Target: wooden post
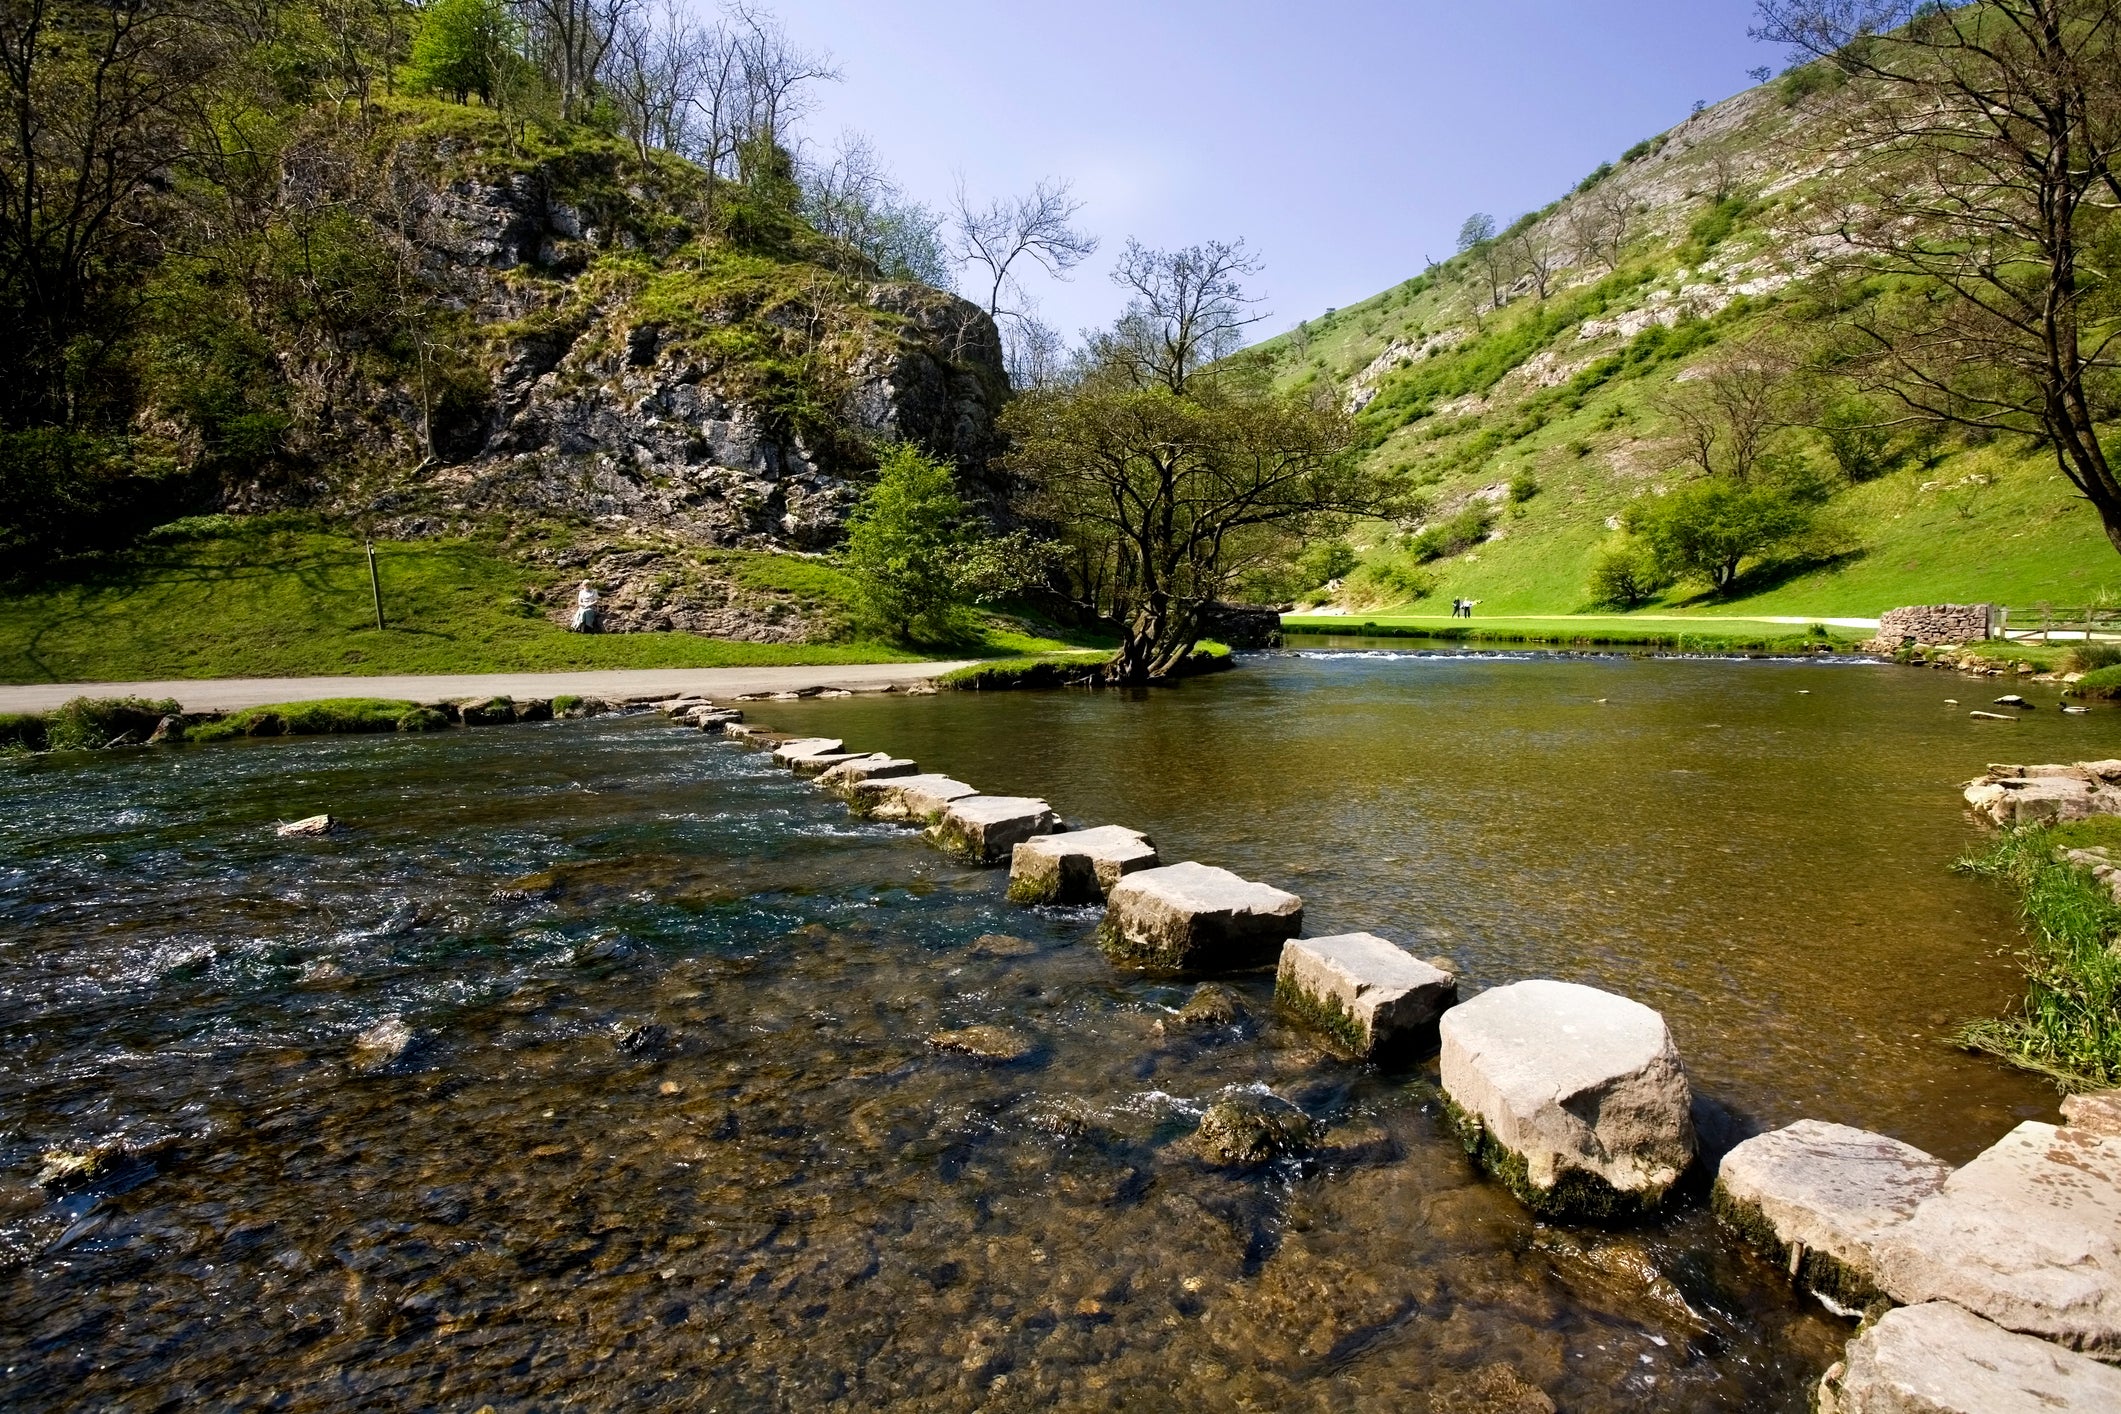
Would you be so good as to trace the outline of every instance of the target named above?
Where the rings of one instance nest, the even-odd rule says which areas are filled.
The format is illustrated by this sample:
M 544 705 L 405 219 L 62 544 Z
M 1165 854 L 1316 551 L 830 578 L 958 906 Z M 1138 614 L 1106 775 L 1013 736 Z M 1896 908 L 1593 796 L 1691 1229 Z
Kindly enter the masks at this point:
M 385 630 L 385 623 L 376 558 L 373 542 L 369 539 L 366 543 L 367 564 L 370 576 L 377 631 Z

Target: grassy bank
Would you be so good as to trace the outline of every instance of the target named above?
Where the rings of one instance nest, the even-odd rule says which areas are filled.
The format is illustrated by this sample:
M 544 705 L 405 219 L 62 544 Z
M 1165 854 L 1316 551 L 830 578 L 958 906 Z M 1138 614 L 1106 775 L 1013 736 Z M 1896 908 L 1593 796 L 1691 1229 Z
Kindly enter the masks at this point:
M 1756 620 L 1707 618 L 1649 621 L 1618 615 L 1555 616 L 1464 620 L 1441 615 L 1296 615 L 1284 616 L 1283 629 L 1292 644 L 1301 645 L 1303 635 L 1414 637 L 1454 642 L 1588 646 L 1636 646 L 1681 651 L 1733 651 L 1812 652 L 1822 646 L 1847 650 L 1870 636 L 1867 630 L 1777 624 Z
M 463 539 L 377 545 L 387 627 L 377 631 L 365 556 L 359 539 L 282 518 L 239 521 L 218 519 L 205 533 L 169 535 L 79 569 L 64 580 L 0 592 L 0 683 L 827 664 L 918 660 L 932 656 L 1012 656 L 1064 649 L 1067 643 L 997 626 L 971 644 L 930 654 L 860 638 L 828 643 L 775 644 L 723 641 L 681 633 L 577 635 L 552 622 L 525 596 L 541 587 L 539 573 L 493 546 Z M 800 557 L 717 553 L 717 565 L 748 586 L 798 601 L 841 593 L 845 577 Z
M 2019 891 L 2030 942 L 2023 959 L 2029 989 L 2021 1006 L 2010 1015 L 1965 1026 L 1959 1038 L 1965 1045 L 2050 1076 L 2068 1089 L 2094 1089 L 2121 1083 L 2121 957 L 2111 946 L 2121 935 L 2121 907 L 2087 869 L 2059 861 L 2056 853 L 2064 848 L 2121 847 L 2121 819 L 2103 818 L 2064 825 L 2022 828 L 2005 832 L 1987 849 L 1959 862 L 1959 870 L 2004 880 Z

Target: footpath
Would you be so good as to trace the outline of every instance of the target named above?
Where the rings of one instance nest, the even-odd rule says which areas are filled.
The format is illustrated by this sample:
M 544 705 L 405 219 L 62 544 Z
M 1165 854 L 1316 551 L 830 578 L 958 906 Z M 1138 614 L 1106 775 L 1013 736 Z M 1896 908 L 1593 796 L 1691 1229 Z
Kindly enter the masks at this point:
M 0 685 L 0 713 L 47 713 L 75 698 L 139 697 L 153 701 L 173 698 L 188 712 L 228 712 L 270 704 L 350 697 L 436 701 L 503 696 L 530 699 L 570 695 L 620 701 L 688 695 L 725 698 L 751 693 L 799 692 L 814 689 L 880 690 L 930 679 L 968 665 L 969 660 L 901 663 L 441 675 L 350 676 Z

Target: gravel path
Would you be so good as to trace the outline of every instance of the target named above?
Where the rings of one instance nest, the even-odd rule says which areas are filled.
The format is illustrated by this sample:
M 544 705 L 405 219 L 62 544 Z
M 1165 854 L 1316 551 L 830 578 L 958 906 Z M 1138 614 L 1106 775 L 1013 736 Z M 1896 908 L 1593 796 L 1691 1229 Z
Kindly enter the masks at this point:
M 152 700 L 175 699 L 188 711 L 231 711 L 258 705 L 341 697 L 369 697 L 427 702 L 502 695 L 529 698 L 575 695 L 618 700 L 689 693 L 725 698 L 747 693 L 797 691 L 813 688 L 876 690 L 923 681 L 965 665 L 962 661 L 901 663 L 449 675 L 359 676 L 0 685 L 0 712 L 46 712 L 75 697 L 137 696 Z

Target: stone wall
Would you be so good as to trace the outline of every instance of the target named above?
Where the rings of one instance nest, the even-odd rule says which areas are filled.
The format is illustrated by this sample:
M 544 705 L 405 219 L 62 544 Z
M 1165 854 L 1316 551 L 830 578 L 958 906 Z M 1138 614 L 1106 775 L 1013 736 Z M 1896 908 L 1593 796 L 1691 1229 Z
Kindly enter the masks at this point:
M 1987 639 L 1998 616 L 1993 604 L 1946 604 L 1896 608 L 1881 616 L 1877 641 L 1893 649 L 1908 639 L 1927 645 L 1954 645 Z

